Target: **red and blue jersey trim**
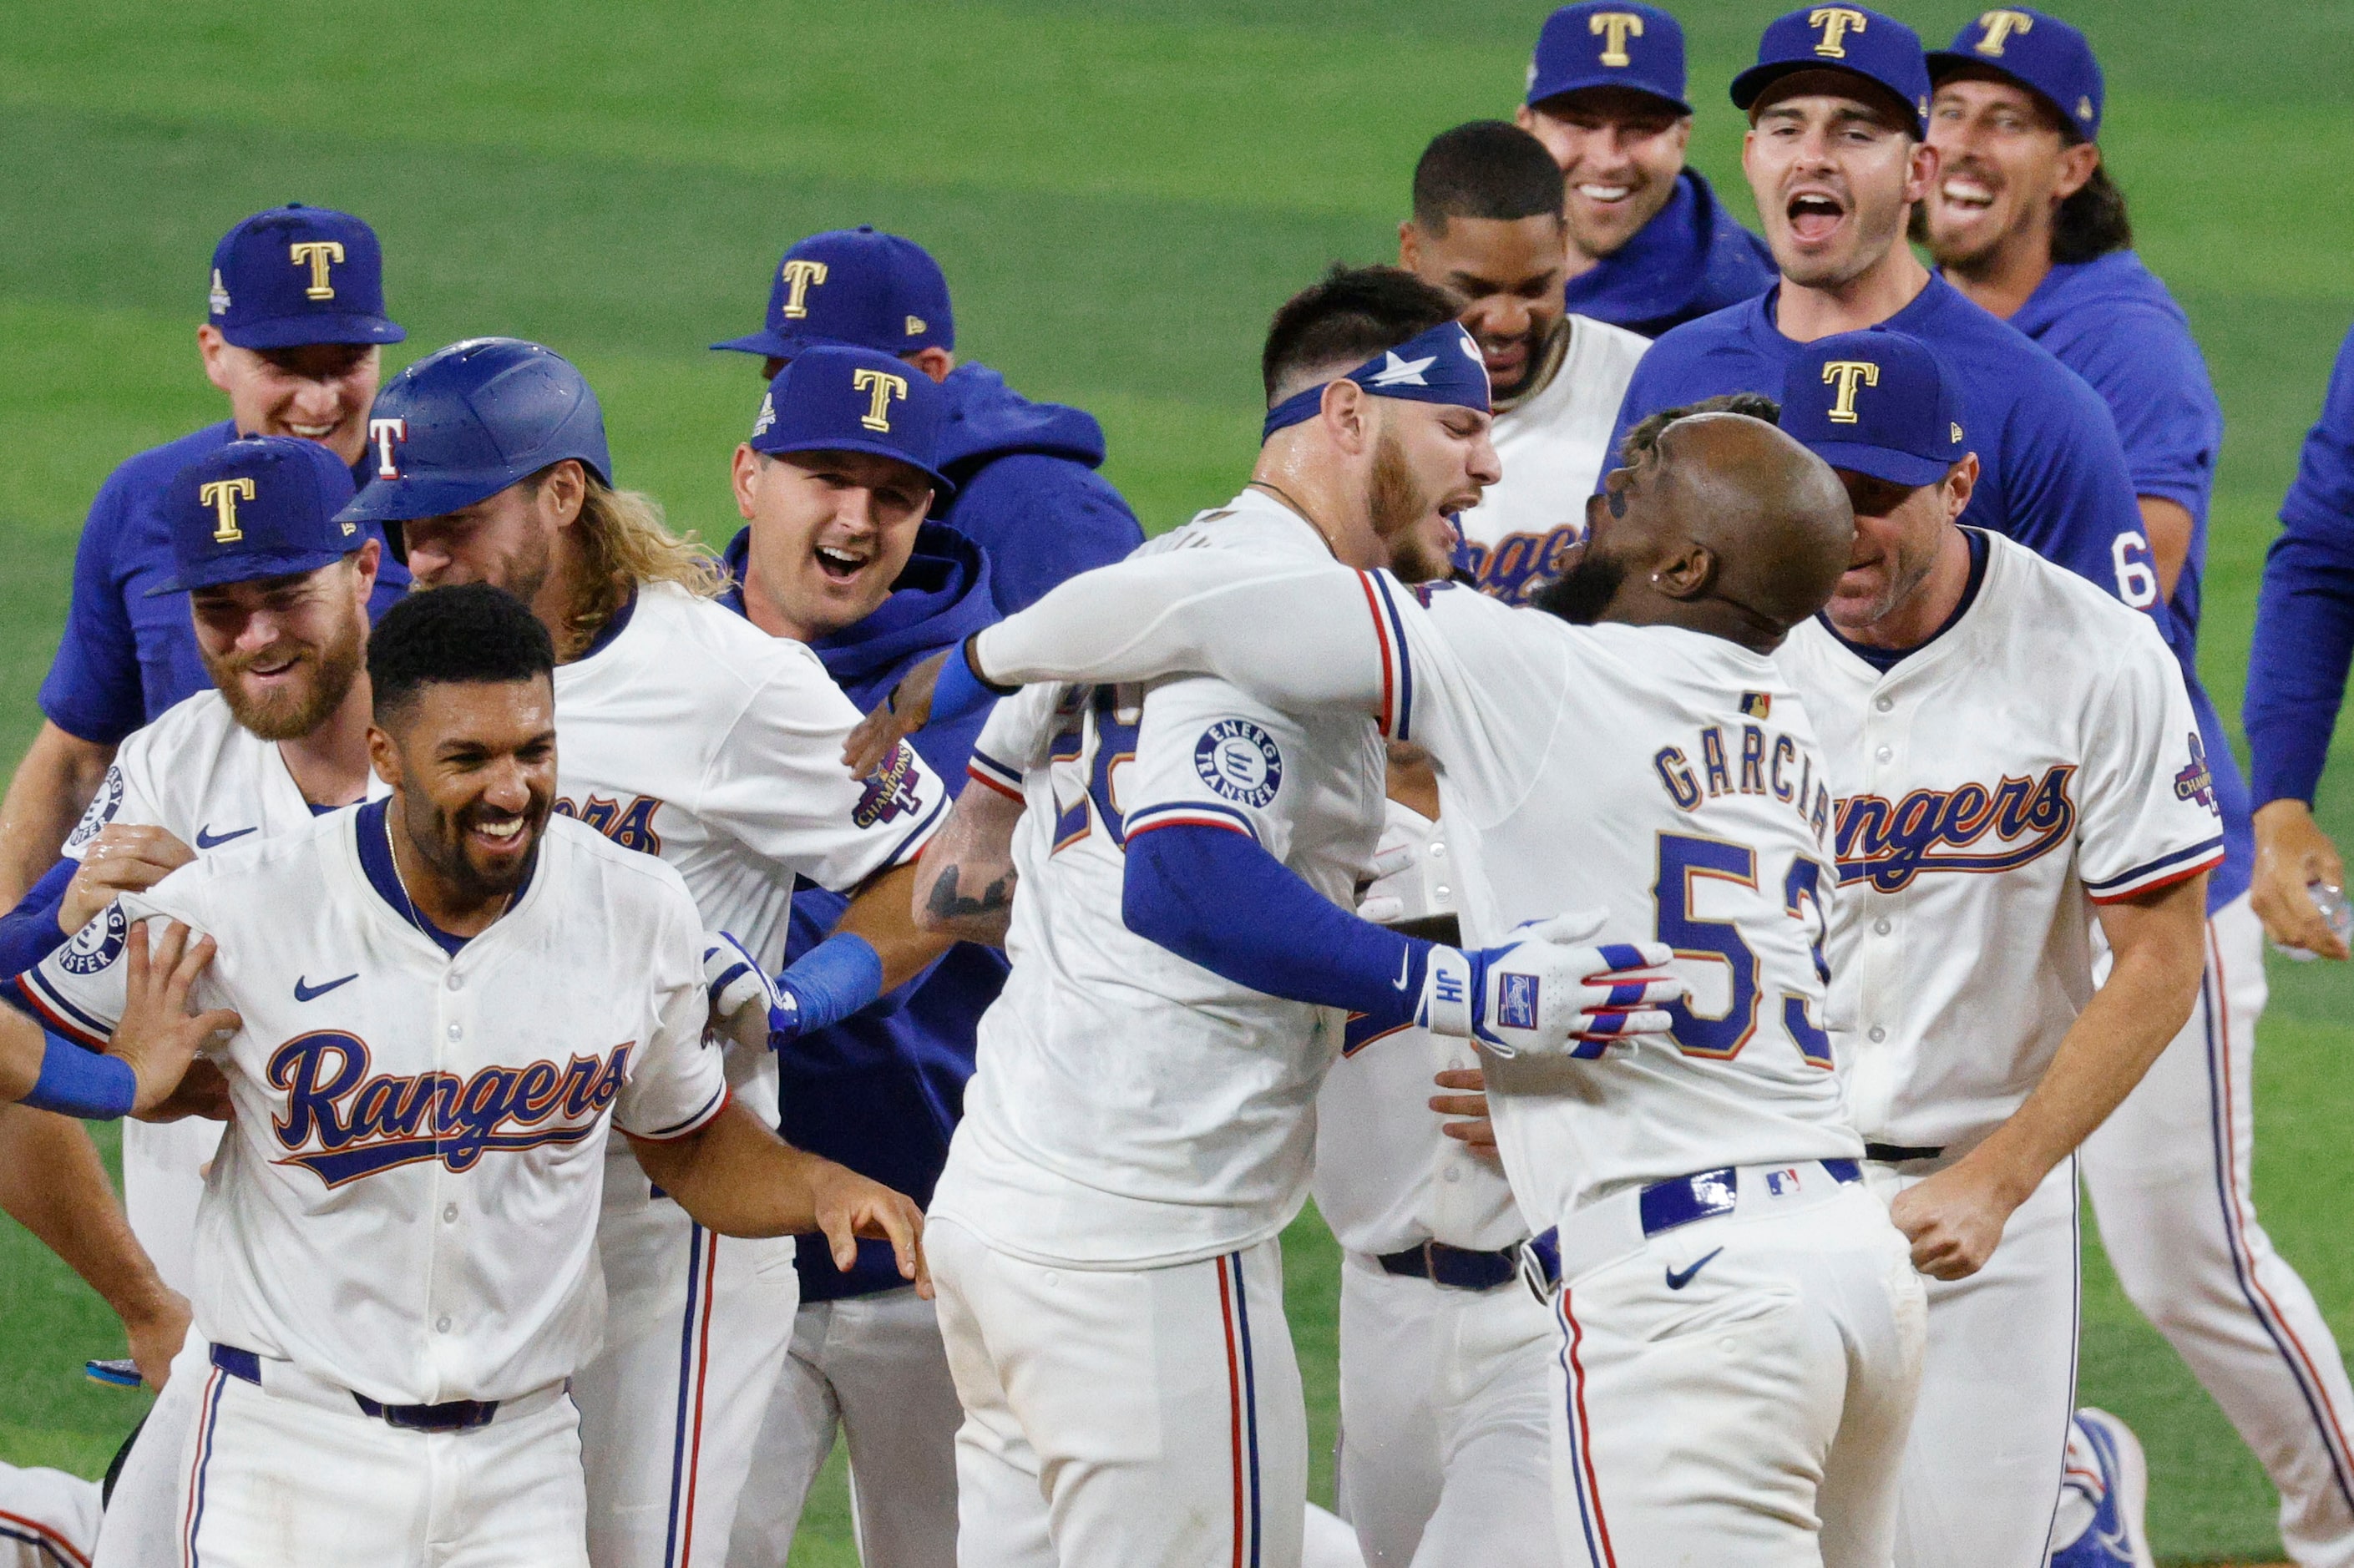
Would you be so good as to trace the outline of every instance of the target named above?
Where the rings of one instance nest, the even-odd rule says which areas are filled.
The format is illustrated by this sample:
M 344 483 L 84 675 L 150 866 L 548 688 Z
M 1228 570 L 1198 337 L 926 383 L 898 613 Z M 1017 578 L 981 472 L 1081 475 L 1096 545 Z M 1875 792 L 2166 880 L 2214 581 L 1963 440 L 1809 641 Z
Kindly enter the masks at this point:
M 2097 882 L 2087 880 L 2084 885 L 2088 896 L 2096 904 L 2115 902 L 2179 883 L 2221 863 L 2224 858 L 2224 840 L 2221 835 L 2145 863 L 2118 875 Z
M 1258 837 L 1255 825 L 1246 814 L 1233 808 L 1207 801 L 1178 801 L 1144 808 L 1125 816 L 1125 839 L 1132 842 L 1138 834 L 1160 828 L 1185 825 L 1210 827 L 1241 833 L 1256 841 Z
M 629 1136 L 649 1141 L 666 1142 L 690 1136 L 713 1121 L 725 1110 L 732 1097 L 732 1088 L 724 1085 L 705 1105 L 689 1117 L 664 1128 L 651 1132 L 638 1132 L 624 1128 Z
M 967 772 L 969 778 L 1018 802 L 1024 801 L 1021 772 L 975 748 L 968 755 Z
M 1399 741 L 1410 740 L 1414 691 L 1411 663 L 1401 617 L 1394 595 L 1392 582 L 1384 573 L 1358 572 L 1374 627 L 1382 671 L 1382 700 L 1376 717 L 1381 733 L 1387 738 Z
M 60 1036 L 88 1049 L 105 1051 L 111 1035 L 113 1026 L 70 1001 L 42 979 L 37 969 L 32 969 L 0 983 L 0 999 Z

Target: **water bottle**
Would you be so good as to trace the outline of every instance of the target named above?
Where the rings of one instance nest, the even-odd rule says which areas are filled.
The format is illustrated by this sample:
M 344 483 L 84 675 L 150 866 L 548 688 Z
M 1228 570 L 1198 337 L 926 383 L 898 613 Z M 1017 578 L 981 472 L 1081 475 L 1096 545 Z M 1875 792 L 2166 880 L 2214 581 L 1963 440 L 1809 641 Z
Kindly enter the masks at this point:
M 2317 880 L 2307 883 L 2306 891 L 2325 921 L 2341 943 L 2349 941 L 2350 933 L 2354 933 L 2354 901 L 2350 903 L 2341 886 Z M 2309 962 L 2321 956 L 2307 948 L 2275 942 L 2271 944 L 2274 950 L 2295 961 Z

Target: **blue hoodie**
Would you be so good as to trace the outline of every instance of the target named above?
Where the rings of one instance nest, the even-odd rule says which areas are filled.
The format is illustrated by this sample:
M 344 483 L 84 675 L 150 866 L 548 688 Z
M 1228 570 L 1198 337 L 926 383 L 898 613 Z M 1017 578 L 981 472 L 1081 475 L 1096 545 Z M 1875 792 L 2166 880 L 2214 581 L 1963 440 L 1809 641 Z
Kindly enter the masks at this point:
M 935 518 L 981 546 L 988 557 L 998 611 L 1011 615 L 1076 573 L 1122 559 L 1143 542 L 1140 524 L 1118 491 L 1096 471 L 1105 460 L 1106 445 L 1100 424 L 1084 410 L 1064 405 L 1030 402 L 1011 388 L 998 372 L 976 363 L 955 367 L 945 382 L 951 408 L 940 439 L 939 467 L 959 488 L 949 506 Z
M 973 1068 L 978 1020 L 1001 990 L 1009 965 L 999 949 L 961 942 L 920 975 L 841 1024 L 804 1035 L 780 1054 L 780 1134 L 791 1144 L 833 1160 L 928 1205 Z M 839 686 L 862 712 L 874 706 L 910 665 L 999 619 L 990 593 L 991 564 L 983 552 L 949 528 L 927 522 L 890 596 L 868 619 L 811 645 Z M 803 1301 L 864 1295 L 903 1286 L 886 1242 L 861 1241 L 858 1265 L 847 1274 L 836 1270 L 822 1236 L 803 1236 L 797 1251 Z M 965 781 L 967 758 L 987 710 L 918 732 L 911 742 L 955 793 Z M 795 887 L 787 947 L 789 963 L 829 934 L 848 903 L 844 896 L 803 881 Z M 732 540 L 724 556 L 739 585 L 745 577 L 749 529 Z M 730 589 L 721 602 L 744 614 L 741 587 Z
M 1567 283 L 1565 296 L 1568 310 L 1654 338 L 1676 326 L 1756 295 L 1779 281 L 1777 268 L 1766 243 L 1737 222 L 1697 170 L 1686 168 L 1667 205 L 1617 251 Z

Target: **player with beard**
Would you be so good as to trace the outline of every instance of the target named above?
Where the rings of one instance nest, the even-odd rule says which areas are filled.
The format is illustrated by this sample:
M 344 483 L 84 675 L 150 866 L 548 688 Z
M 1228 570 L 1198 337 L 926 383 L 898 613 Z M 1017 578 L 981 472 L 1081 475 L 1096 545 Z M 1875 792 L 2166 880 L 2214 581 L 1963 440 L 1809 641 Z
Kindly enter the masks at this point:
M 1649 337 L 1756 294 L 1774 282 L 1773 258 L 1765 244 L 1741 225 L 1685 157 L 1691 128 L 1681 28 L 1669 12 L 1632 0 L 1590 0 L 1554 11 L 1543 26 L 1530 69 L 1526 97 L 1515 122 L 1539 140 L 1559 168 L 1569 238 L 1566 308 Z
M 2253 1049 L 2266 996 L 2262 926 L 2250 896 L 2257 847 L 2246 784 L 2196 667 L 2211 498 L 2223 432 L 2222 412 L 2184 312 L 2133 250 L 2125 197 L 2110 178 L 2098 141 L 2105 106 L 2104 74 L 2084 33 L 2042 11 L 1988 10 L 1928 60 L 1934 84 L 1928 142 L 1941 154 L 1937 176 L 1914 228 L 1955 287 L 2047 348 L 2103 396 L 2121 436 L 2225 827 L 2226 859 L 2209 877 L 2208 975 L 2189 1024 L 2128 1099 L 2084 1146 L 2083 1169 L 2121 1286 L 2182 1355 L 2261 1459 L 2281 1494 L 2283 1538 L 2302 1563 L 2354 1563 L 2354 1399 L 2334 1339 L 2303 1279 L 2274 1249 L 2255 1213 L 2251 1185 Z M 2080 1416 L 2123 1455 L 2128 1485 L 2138 1467 L 2137 1443 L 2115 1417 L 2093 1411 Z
M 175 567 L 165 590 L 185 595 L 195 643 L 210 683 L 124 739 L 59 862 L 5 920 L 6 972 L 28 969 L 119 895 L 149 888 L 173 870 L 223 844 L 296 831 L 318 815 L 382 792 L 367 764 L 368 688 L 362 664 L 382 546 L 374 536 L 334 520 L 353 492 L 348 468 L 317 442 L 263 436 L 228 442 L 179 474 L 156 504 Z M 109 1510 L 104 1563 L 130 1563 L 171 1551 L 173 1478 L 182 1437 L 194 1420 L 204 1345 L 181 1346 L 188 1318 L 181 1304 L 165 1323 L 133 1335 L 133 1355 L 165 1391 L 126 1460 Z M 192 1241 L 204 1171 L 220 1140 L 220 1123 L 192 1115 L 175 1121 L 132 1120 L 122 1128 L 132 1230 L 170 1293 L 194 1291 Z M 177 1351 L 183 1373 L 165 1385 L 161 1368 Z M 82 1206 L 101 1218 L 113 1207 L 107 1194 Z
M 1612 424 L 1646 340 L 1563 307 L 1561 288 L 1570 249 L 1556 171 L 1541 143 L 1501 122 L 1474 122 L 1442 133 L 1426 147 L 1414 173 L 1413 217 L 1400 225 L 1400 267 L 1458 300 L 1460 321 L 1484 353 L 1496 417 L 1491 434 L 1502 471 L 1477 505 L 1458 516 L 1457 567 L 1473 576 L 1481 590 L 1510 602 L 1523 603 L 1558 573 L 1560 557 L 1583 533 L 1582 504 L 1605 466 Z
M 599 402 L 577 367 L 542 345 L 495 337 L 455 344 L 408 367 L 384 389 L 371 416 L 376 473 L 344 515 L 393 525 L 421 588 L 489 582 L 527 603 L 554 641 L 561 755 L 555 810 L 677 868 L 712 931 L 733 935 L 710 953 L 721 1012 L 734 1015 L 728 1066 L 737 1098 L 777 1126 L 777 1046 L 845 1018 L 922 970 L 948 944 L 915 929 L 908 905 L 914 857 L 946 811 L 940 781 L 910 748 L 873 784 L 856 781 L 840 765 L 840 743 L 859 715 L 804 645 L 769 635 L 715 601 L 726 578 L 709 555 L 669 532 L 650 498 L 617 488 Z M 618 1150 L 610 1161 L 599 1248 L 614 1317 L 601 1353 L 575 1376 L 589 1485 L 589 1552 L 598 1568 L 680 1568 L 722 1562 L 762 1418 L 785 1360 L 798 1304 L 792 1241 L 720 1238 L 658 1189 Z M 945 394 L 923 376 L 863 363 L 864 385 L 846 367 L 832 397 L 886 428 L 938 429 Z M 786 969 L 784 954 L 795 883 L 801 877 L 849 897 L 832 934 Z M 734 1005 L 782 969 L 781 991 L 765 1010 Z M 773 407 L 754 420 L 748 443 L 757 450 L 779 429 Z M 855 1249 L 833 1248 L 834 1267 L 854 1266 Z
M 1771 22 L 1761 37 L 1757 64 L 1734 79 L 1732 99 L 1751 116 L 1743 160 L 1782 280 L 1758 298 L 1681 326 L 1659 339 L 1637 369 L 1617 421 L 1621 433 L 1656 411 L 1735 391 L 1779 397 L 1787 368 L 1809 343 L 1830 334 L 1883 325 L 1930 343 L 1956 381 L 1965 429 L 1983 468 L 1965 522 L 2009 536 L 2140 609 L 2158 603 L 2158 583 L 2115 425 L 2097 394 L 2053 358 L 1922 266 L 1903 241 L 1909 213 L 1935 183 L 1939 154 L 1924 141 L 1930 82 L 1917 36 L 1895 19 L 1859 6 L 1802 8 Z

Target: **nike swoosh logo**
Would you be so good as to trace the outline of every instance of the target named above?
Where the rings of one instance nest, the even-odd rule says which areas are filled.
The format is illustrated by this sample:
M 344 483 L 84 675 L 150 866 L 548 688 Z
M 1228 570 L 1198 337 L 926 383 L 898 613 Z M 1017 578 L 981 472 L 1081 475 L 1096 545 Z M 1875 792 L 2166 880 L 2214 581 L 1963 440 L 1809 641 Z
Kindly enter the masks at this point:
M 1401 969 L 1398 977 L 1394 982 L 1394 988 L 1403 992 L 1408 988 L 1411 959 L 1411 948 L 1401 954 Z
M 258 831 L 258 827 L 249 827 L 216 835 L 212 834 L 207 824 L 199 828 L 196 841 L 196 847 L 200 851 L 206 851 Z
M 356 979 L 358 975 L 355 972 L 313 987 L 299 976 L 293 989 L 295 1000 L 299 1002 L 306 1002 L 334 990 Z
M 1697 1273 L 1723 1251 L 1721 1246 L 1700 1258 L 1680 1272 L 1670 1267 L 1666 1270 L 1665 1280 L 1667 1287 L 1671 1290 L 1681 1290 L 1688 1285 Z

